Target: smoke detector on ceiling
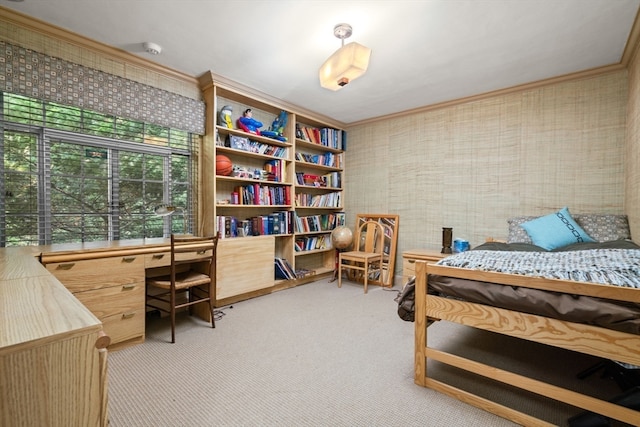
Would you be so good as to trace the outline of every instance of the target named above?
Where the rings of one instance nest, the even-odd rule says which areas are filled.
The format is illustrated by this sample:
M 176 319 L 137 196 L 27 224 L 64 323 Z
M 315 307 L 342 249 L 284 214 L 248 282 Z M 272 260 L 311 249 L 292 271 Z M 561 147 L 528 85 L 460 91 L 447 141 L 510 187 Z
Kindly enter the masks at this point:
M 155 43 L 151 42 L 146 42 L 142 44 L 146 52 L 153 55 L 158 55 L 162 52 L 162 47 L 159 45 Z

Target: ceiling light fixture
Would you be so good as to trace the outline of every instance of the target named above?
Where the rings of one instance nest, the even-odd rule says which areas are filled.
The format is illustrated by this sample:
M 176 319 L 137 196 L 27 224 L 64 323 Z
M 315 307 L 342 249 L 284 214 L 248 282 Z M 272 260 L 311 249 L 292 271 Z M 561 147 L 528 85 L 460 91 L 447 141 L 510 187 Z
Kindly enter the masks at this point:
M 340 89 L 352 81 L 364 74 L 368 68 L 371 49 L 354 42 L 345 45 L 344 40 L 352 35 L 352 27 L 348 24 L 337 24 L 334 28 L 334 36 L 342 40 L 342 46 L 329 57 L 320 68 L 319 73 L 319 77 L 321 86 L 328 89 L 336 91 Z
M 161 53 L 162 49 L 163 48 L 159 45 L 155 43 L 150 42 L 147 42 L 143 43 L 144 50 L 148 53 L 153 55 L 157 55 Z

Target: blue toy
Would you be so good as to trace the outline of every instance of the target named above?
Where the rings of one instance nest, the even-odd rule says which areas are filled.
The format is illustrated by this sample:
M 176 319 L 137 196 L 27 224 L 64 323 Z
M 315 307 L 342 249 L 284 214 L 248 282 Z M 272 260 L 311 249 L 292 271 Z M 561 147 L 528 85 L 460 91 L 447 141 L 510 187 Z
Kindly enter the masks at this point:
M 283 134 L 287 124 L 288 118 L 288 113 L 282 110 L 279 115 L 275 118 L 269 130 L 265 131 L 262 131 L 262 135 L 270 138 L 279 140 L 286 143 L 287 139 Z
M 252 118 L 252 109 L 246 109 L 243 114 L 244 115 L 237 120 L 238 127 L 246 132 L 251 133 L 257 135 L 261 135 L 259 128 L 264 125 L 260 122 Z

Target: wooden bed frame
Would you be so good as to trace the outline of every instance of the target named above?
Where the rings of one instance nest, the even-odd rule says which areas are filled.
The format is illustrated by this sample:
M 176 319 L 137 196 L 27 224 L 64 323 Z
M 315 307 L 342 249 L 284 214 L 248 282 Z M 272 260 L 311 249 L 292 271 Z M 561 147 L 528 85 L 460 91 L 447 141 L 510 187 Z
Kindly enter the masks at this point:
M 423 261 L 416 261 L 415 313 L 415 368 L 414 379 L 416 384 L 433 389 L 517 423 L 529 426 L 549 426 L 553 424 L 429 377 L 427 371 L 427 358 L 468 371 L 599 414 L 634 425 L 640 420 L 640 412 L 570 390 L 442 351 L 428 346 L 427 341 L 428 320 L 444 320 L 514 337 L 640 366 L 640 336 L 589 325 L 570 322 L 427 294 L 427 275 L 431 274 L 546 290 L 640 303 L 640 289 L 629 288 L 580 282 L 549 279 L 434 265 Z

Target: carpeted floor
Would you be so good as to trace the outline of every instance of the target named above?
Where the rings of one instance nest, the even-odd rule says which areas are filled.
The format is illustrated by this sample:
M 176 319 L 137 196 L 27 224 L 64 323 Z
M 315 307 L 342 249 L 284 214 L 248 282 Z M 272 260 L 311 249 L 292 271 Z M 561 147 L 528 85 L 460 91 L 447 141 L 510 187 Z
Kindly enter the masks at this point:
M 184 315 L 180 315 L 175 344 L 169 344 L 170 332 L 166 318 L 147 321 L 147 338 L 144 344 L 109 353 L 109 412 L 111 427 L 149 426 L 510 426 L 510 422 L 413 383 L 413 323 L 401 321 L 396 313 L 395 292 L 373 286 L 365 296 L 361 285 L 343 281 L 343 288 L 325 280 L 223 307 L 223 316 L 212 330 L 204 321 Z M 463 353 L 472 353 L 479 361 L 499 358 L 501 363 L 524 373 L 539 369 L 538 360 L 552 361 L 539 374 L 584 389 L 593 390 L 594 395 L 620 392 L 612 381 L 595 375 L 583 381 L 576 380 L 574 375 L 597 360 L 439 321 L 429 327 L 429 342 Z M 430 372 L 440 378 L 520 406 L 522 410 L 544 418 L 561 426 L 578 410 L 490 384 L 442 366 L 430 365 Z

